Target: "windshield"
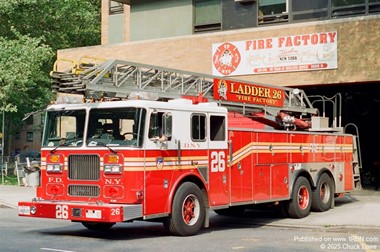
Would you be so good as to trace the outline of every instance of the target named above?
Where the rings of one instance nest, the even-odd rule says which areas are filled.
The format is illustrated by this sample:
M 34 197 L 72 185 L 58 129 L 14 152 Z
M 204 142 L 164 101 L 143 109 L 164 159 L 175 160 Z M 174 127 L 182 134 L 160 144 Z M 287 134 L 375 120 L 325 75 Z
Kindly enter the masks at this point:
M 146 110 L 141 108 L 109 108 L 105 109 L 91 109 L 89 117 L 89 122 L 86 140 L 86 144 L 91 147 L 92 146 L 130 146 L 141 147 L 143 143 L 143 136 Z
M 65 111 L 61 111 L 48 111 L 46 115 L 46 123 L 44 129 L 44 134 L 42 146 L 44 147 L 63 146 L 75 146 L 83 144 L 83 137 L 85 117 L 85 110 L 75 110 Z

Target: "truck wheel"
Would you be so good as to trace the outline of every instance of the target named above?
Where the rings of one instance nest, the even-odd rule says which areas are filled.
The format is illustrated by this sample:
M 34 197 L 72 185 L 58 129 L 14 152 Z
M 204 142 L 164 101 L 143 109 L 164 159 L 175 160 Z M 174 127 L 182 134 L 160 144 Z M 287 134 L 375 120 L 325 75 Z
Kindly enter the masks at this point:
M 110 229 L 116 223 L 109 223 L 93 222 L 82 222 L 82 225 L 86 227 L 87 229 L 92 230 L 98 230 L 96 231 L 106 230 Z
M 168 218 L 164 220 L 164 226 L 172 235 L 188 236 L 196 234 L 201 228 L 205 217 L 205 209 L 201 191 L 198 186 L 190 182 L 184 182 L 179 188 L 175 194 L 174 199 L 172 205 L 172 212 Z
M 316 189 L 313 191 L 312 204 L 312 210 L 315 211 L 321 212 L 326 211 L 330 209 L 333 198 L 334 192 L 334 188 L 333 181 L 329 175 L 325 173 L 323 173 L 318 180 Z
M 303 218 L 309 215 L 311 207 L 311 187 L 309 182 L 306 178 L 301 176 L 296 181 L 293 187 L 292 195 L 292 199 L 287 202 L 287 204 L 286 208 L 290 218 Z

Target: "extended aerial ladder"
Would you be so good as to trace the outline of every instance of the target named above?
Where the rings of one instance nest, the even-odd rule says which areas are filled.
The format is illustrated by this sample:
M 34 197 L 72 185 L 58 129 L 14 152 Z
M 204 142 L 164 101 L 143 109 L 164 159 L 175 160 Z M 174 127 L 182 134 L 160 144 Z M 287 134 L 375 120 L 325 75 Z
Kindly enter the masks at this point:
M 318 114 L 318 110 L 313 107 L 303 90 L 298 89 L 274 86 L 256 83 L 252 83 L 263 87 L 278 88 L 282 89 L 285 95 L 284 103 L 282 107 L 264 105 L 232 102 L 224 100 L 214 100 L 215 76 L 143 64 L 120 60 L 109 60 L 83 70 L 79 73 L 73 70 L 66 72 L 53 71 L 51 75 L 53 83 L 53 91 L 63 93 L 82 94 L 86 98 L 90 98 L 99 99 L 103 98 L 112 99 L 124 99 L 129 97 L 131 93 L 144 92 L 155 93 L 160 100 L 165 100 L 188 96 L 196 97 L 201 96 L 209 101 L 215 101 L 224 106 L 228 107 L 230 111 L 237 110 L 244 114 L 260 111 L 260 110 L 272 115 L 276 115 L 281 111 L 308 117 Z M 236 81 L 230 78 L 218 78 L 217 79 Z M 250 82 L 244 82 L 250 85 Z

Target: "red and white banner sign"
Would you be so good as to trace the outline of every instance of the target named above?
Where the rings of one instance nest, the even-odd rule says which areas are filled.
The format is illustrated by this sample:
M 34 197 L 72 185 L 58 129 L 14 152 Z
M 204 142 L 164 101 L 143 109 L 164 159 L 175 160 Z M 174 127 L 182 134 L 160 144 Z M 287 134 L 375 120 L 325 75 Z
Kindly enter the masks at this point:
M 283 90 L 275 88 L 262 86 L 255 84 L 251 84 L 226 80 L 214 79 L 214 98 L 217 100 L 223 100 L 239 102 L 244 103 L 264 105 L 269 106 L 282 107 L 284 103 L 285 94 Z
M 327 32 L 289 36 L 258 39 L 212 44 L 212 74 L 218 76 L 226 76 L 260 74 L 284 72 L 302 71 L 332 69 L 337 69 L 337 31 Z

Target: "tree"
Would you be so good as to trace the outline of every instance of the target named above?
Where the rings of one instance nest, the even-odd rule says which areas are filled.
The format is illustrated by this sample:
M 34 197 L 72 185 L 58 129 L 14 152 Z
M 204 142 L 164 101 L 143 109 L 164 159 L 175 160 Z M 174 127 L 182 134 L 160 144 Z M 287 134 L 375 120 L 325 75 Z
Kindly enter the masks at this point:
M 26 35 L 22 35 L 13 29 L 14 39 L 10 40 L 0 37 L 0 105 L 1 111 L 9 112 L 13 112 L 11 117 L 6 121 L 7 129 L 11 129 L 10 125 L 21 125 L 21 121 L 25 113 L 32 111 L 46 105 L 51 96 L 50 89 L 48 85 L 48 76 L 43 70 L 43 65 L 50 61 L 53 54 L 51 48 L 43 43 L 42 38 L 32 38 Z M 6 135 L 2 137 L 8 137 Z
M 0 0 L 0 34 L 4 37 L 13 38 L 14 36 L 11 30 L 11 26 L 22 34 L 34 37 L 44 37 L 47 45 L 48 43 L 54 52 L 59 49 L 95 45 L 100 44 L 100 16 L 101 0 L 95 0 L 14 0 L 10 1 L 6 0 Z
M 49 74 L 56 56 L 55 52 L 59 49 L 100 44 L 100 0 L 11 0 L 0 0 L 0 108 L 5 111 L 12 112 L 6 119 L 6 125 L 7 133 L 15 133 L 22 125 L 22 119 L 25 114 L 45 108 L 53 96 L 51 91 Z
M 46 105 L 46 101 L 49 97 L 49 92 L 47 92 L 48 75 L 42 69 L 43 65 L 50 60 L 53 54 L 50 47 L 43 43 L 43 39 L 39 38 L 32 38 L 26 35 L 22 35 L 16 31 L 12 30 L 16 39 L 10 40 L 0 37 L 0 105 L 4 111 L 18 111 L 17 107 L 28 107 L 32 110 L 38 108 L 43 104 Z M 31 98 L 34 99 L 32 103 L 27 103 Z M 36 96 L 30 95 L 35 94 Z

